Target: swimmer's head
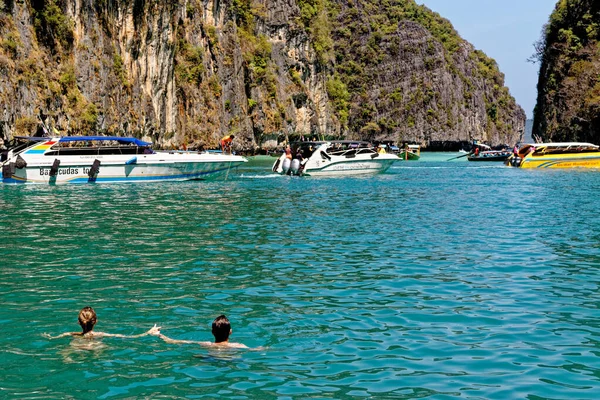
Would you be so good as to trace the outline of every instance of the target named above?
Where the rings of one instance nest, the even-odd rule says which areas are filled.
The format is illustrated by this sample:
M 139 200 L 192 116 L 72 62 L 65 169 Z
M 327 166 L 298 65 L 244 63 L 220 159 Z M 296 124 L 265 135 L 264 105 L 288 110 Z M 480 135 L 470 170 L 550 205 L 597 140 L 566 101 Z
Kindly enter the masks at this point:
M 79 314 L 78 321 L 83 330 L 84 334 L 88 332 L 92 331 L 93 328 L 97 321 L 97 317 L 95 311 L 90 307 L 84 307 Z
M 215 319 L 212 324 L 212 334 L 214 335 L 216 343 L 225 342 L 227 341 L 231 332 L 231 326 L 229 321 L 225 315 L 221 315 Z

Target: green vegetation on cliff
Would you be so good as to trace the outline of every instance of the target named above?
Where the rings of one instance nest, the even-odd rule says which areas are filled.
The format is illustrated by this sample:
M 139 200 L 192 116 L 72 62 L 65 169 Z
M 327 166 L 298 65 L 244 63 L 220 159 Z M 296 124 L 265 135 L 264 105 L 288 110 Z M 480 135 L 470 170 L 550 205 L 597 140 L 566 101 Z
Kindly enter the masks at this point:
M 542 37 L 536 45 L 535 58 L 541 63 L 538 86 L 538 99 L 535 111 L 533 135 L 548 141 L 590 141 L 596 143 L 600 143 L 600 3 L 596 0 L 559 0 L 542 33 Z
M 222 135 L 235 132 L 237 145 L 250 150 L 287 134 L 417 142 L 425 144 L 483 139 L 495 144 L 512 142 L 524 123 L 524 115 L 504 85 L 504 78 L 494 61 L 461 39 L 448 21 L 413 0 L 299 0 L 286 2 L 243 0 L 223 0 L 217 3 L 194 0 L 163 2 L 144 0 L 100 0 L 89 3 L 69 0 L 0 0 L 0 99 L 6 106 L 0 118 L 0 136 L 31 133 L 40 114 L 66 134 L 106 133 L 150 138 L 162 146 L 193 145 L 214 146 Z
M 450 22 L 431 10 L 410 0 L 367 1 L 363 0 L 345 1 L 330 0 L 329 4 L 335 48 L 335 58 L 333 80 L 339 83 L 337 92 L 329 90 L 337 112 L 349 131 L 362 133 L 362 137 L 426 141 L 434 140 L 436 135 L 426 133 L 462 130 L 472 130 L 471 137 L 497 143 L 513 141 L 524 126 L 525 115 L 504 85 L 504 78 L 495 61 L 466 43 L 453 28 Z M 480 106 L 486 118 L 479 127 L 464 125 L 463 115 Z M 447 82 L 456 81 L 461 83 L 450 88 L 439 86 L 440 75 L 446 75 Z M 345 102 L 338 102 L 336 95 L 343 86 L 348 93 L 341 92 Z M 381 70 L 389 68 L 396 70 L 394 74 L 387 74 Z

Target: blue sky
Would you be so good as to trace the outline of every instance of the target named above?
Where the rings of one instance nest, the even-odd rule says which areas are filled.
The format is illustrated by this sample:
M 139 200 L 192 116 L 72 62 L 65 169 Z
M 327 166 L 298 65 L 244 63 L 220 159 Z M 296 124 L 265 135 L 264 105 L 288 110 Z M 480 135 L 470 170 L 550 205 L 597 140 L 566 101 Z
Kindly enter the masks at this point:
M 537 41 L 540 37 L 543 25 L 548 22 L 549 17 L 553 10 L 557 0 L 415 0 L 419 4 L 423 4 L 450 21 L 462 37 L 489 56 L 495 59 L 505 76 L 505 82 L 511 93 L 527 114 L 528 118 L 532 118 L 537 96 L 537 80 L 539 68 L 539 64 L 532 64 L 526 61 L 534 52 L 533 43 Z

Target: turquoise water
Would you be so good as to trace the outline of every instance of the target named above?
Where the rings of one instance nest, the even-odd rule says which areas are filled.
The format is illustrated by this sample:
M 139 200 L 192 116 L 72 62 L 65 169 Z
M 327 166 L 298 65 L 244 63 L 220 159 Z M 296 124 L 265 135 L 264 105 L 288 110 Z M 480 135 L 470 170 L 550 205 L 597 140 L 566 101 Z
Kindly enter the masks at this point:
M 337 398 L 597 399 L 600 392 L 600 212 L 600 171 L 517 170 L 494 163 L 444 162 L 456 154 L 424 154 L 421 162 L 399 162 L 385 174 L 363 178 L 296 178 L 273 176 L 269 170 L 273 159 L 257 158 L 222 182 L 58 186 L 0 186 L 1 231 L 0 306 L 0 398 L 46 399 L 65 398 Z M 42 335 L 78 330 L 77 313 L 88 304 L 98 312 L 97 331 L 131 335 L 142 333 L 157 323 L 169 338 L 211 341 L 210 322 L 224 312 L 232 321 L 232 339 L 259 350 L 212 350 L 193 345 L 168 344 L 153 336 L 132 339 L 106 338 L 85 347 L 69 338 L 50 340 Z

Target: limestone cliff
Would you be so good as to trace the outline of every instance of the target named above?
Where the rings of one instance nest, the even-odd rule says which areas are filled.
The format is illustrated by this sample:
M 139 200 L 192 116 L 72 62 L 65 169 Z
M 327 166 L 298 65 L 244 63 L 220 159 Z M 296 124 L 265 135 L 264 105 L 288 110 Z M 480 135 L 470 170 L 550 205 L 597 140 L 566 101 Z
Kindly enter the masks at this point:
M 538 98 L 534 116 L 533 135 L 545 141 L 587 141 L 600 144 L 600 3 L 596 0 L 561 0 L 557 4 L 537 46 L 537 56 L 541 62 L 538 86 Z
M 524 126 L 525 116 L 508 91 L 495 62 L 458 37 L 447 20 L 410 0 L 176 0 L 169 2 L 153 0 L 0 0 L 0 136 L 29 135 L 38 128 L 39 118 L 63 134 L 103 133 L 138 136 L 162 146 L 213 147 L 224 134 L 236 134 L 235 148 L 253 150 L 293 135 L 379 140 L 414 141 L 433 148 L 478 139 L 495 144 L 516 142 Z

